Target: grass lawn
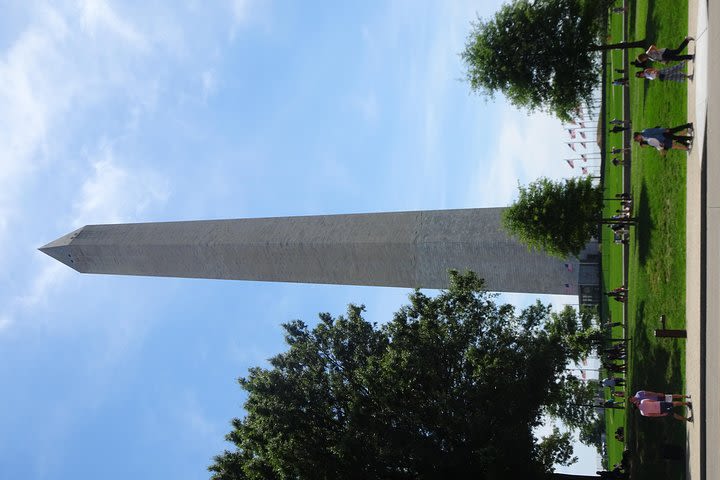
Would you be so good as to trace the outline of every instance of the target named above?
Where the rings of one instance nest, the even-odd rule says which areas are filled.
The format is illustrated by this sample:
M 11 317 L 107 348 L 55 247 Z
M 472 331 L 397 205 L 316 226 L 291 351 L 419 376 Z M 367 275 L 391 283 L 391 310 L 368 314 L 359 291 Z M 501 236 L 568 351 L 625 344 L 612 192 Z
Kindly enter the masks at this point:
M 634 200 L 634 214 L 638 219 L 638 226 L 632 230 L 629 263 L 628 335 L 631 339 L 627 392 L 643 389 L 679 393 L 684 391 L 685 341 L 654 338 L 653 330 L 659 327 L 660 314 L 667 315 L 669 328 L 685 328 L 685 266 L 686 152 L 670 151 L 665 158 L 652 148 L 639 149 L 635 143 L 632 152 L 632 192 Z M 637 454 L 631 478 L 684 478 L 685 464 L 662 461 L 657 453 L 664 442 L 685 446 L 685 425 L 671 418 L 649 419 L 632 412 L 614 411 L 607 416 L 609 465 L 618 461 L 624 445 L 613 439 L 614 429 L 625 422 L 627 447 Z M 687 84 L 644 80 L 632 77 L 630 81 L 631 115 L 634 130 L 657 126 L 671 127 L 687 122 Z M 630 2 L 630 40 L 644 39 L 661 47 L 675 48 L 687 34 L 687 0 L 637 0 Z M 603 234 L 603 289 L 614 288 L 622 283 L 622 264 L 621 247 L 612 244 L 611 232 L 606 228 Z M 608 162 L 605 171 L 606 197 L 621 191 L 621 170 Z M 621 88 L 608 86 L 608 120 L 622 116 Z M 614 41 L 620 37 L 622 16 L 612 15 L 609 33 Z M 614 319 L 621 319 L 621 303 L 604 304 L 603 311 Z M 612 68 L 620 68 L 621 52 L 615 52 L 608 56 Z M 618 134 L 609 134 L 607 149 L 620 145 L 621 138 Z M 620 76 L 608 68 L 609 79 Z M 605 213 L 614 212 L 616 205 L 610 205 Z M 695 46 L 692 42 L 689 47 L 691 54 Z

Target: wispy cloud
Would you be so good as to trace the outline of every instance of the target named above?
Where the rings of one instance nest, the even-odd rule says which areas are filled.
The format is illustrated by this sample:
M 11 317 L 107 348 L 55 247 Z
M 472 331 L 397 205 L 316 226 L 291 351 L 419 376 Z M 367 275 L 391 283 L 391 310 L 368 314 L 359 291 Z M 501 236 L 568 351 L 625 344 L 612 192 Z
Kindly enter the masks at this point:
M 181 429 L 188 435 L 195 439 L 199 439 L 206 442 L 216 442 L 222 435 L 218 429 L 216 424 L 211 421 L 201 406 L 195 393 L 191 391 L 186 391 L 183 396 L 182 400 L 180 401 L 181 405 L 175 412 L 178 418 L 185 428 Z
M 73 229 L 89 223 L 112 223 L 138 220 L 147 210 L 161 208 L 169 198 L 169 188 L 167 180 L 152 170 L 130 171 L 120 166 L 114 157 L 112 147 L 102 146 L 94 158 L 88 160 L 91 173 L 84 181 L 74 202 L 71 216 Z M 3 320 L 0 331 L 10 326 L 16 313 L 31 311 L 46 305 L 49 297 L 55 293 L 64 279 L 71 273 L 70 269 L 56 262 L 46 262 L 31 277 L 28 285 L 11 298 L 0 316 Z
M 201 82 L 201 92 L 202 100 L 205 101 L 216 92 L 217 88 L 217 79 L 216 75 L 214 71 L 210 69 L 202 72 L 200 76 Z
M 241 24 L 247 21 L 251 15 L 251 6 L 252 2 L 249 0 L 231 0 L 231 9 L 234 20 L 236 23 Z
M 143 71 L 149 64 L 137 63 L 137 52 L 146 57 L 149 51 L 148 41 L 131 22 L 122 16 L 106 1 L 85 0 L 76 4 L 76 9 L 53 8 L 43 1 L 32 4 L 33 14 L 5 52 L 0 52 L 0 169 L 0 243 L 4 248 L 25 251 L 29 236 L 34 238 L 37 233 L 28 231 L 26 220 L 38 203 L 47 202 L 45 189 L 34 191 L 37 178 L 52 177 L 56 186 L 77 182 L 79 187 L 67 191 L 80 193 L 62 203 L 70 207 L 65 210 L 55 201 L 51 207 L 54 214 L 68 217 L 67 227 L 87 221 L 116 221 L 134 217 L 149 208 L 163 204 L 169 193 L 168 183 L 150 169 L 135 171 L 118 161 L 110 142 L 96 149 L 93 158 L 67 154 L 63 149 L 67 147 L 74 127 L 97 105 L 121 95 L 131 100 L 123 103 L 117 112 L 132 119 L 109 133 L 114 138 L 121 138 L 128 129 L 137 128 L 142 113 L 153 109 L 157 92 L 157 79 Z M 21 312 L 42 308 L 51 292 L 56 290 L 66 270 L 52 264 L 31 264 L 19 275 L 15 273 L 11 291 L 6 291 L 2 309 L 3 329 L 7 330 Z M 112 62 L 97 61 L 100 52 L 134 51 L 132 56 L 115 55 Z M 7 265 L 13 259 L 2 259 L 0 264 Z M 48 207 L 39 209 L 46 214 Z M 91 132 L 93 125 L 84 130 Z
M 17 220 L 19 215 L 17 198 L 22 194 L 25 179 L 46 161 L 44 149 L 49 131 L 60 114 L 66 109 L 76 90 L 76 76 L 69 72 L 61 81 L 53 75 L 67 66 L 62 54 L 62 45 L 68 33 L 68 26 L 59 14 L 51 9 L 41 9 L 38 13 L 36 23 L 25 30 L 0 58 L 0 113 L 0 225 L 0 246 L 4 243 L 9 225 Z M 37 74 L 44 71 L 47 75 Z
M 516 196 L 518 183 L 525 184 L 540 177 L 559 178 L 568 177 L 573 173 L 563 159 L 571 153 L 563 142 L 565 133 L 560 122 L 554 118 L 543 114 L 527 115 L 521 112 L 506 109 L 499 120 L 501 126 L 496 140 L 490 148 L 488 158 L 479 159 L 472 177 L 468 194 L 468 203 L 486 206 L 504 206 L 510 204 Z
M 0 332 L 2 332 L 5 328 L 9 327 L 12 321 L 9 316 L 8 316 L 4 314 L 0 315 Z
M 256 24 L 268 28 L 269 26 L 269 19 L 267 15 L 271 2 L 270 0 L 228 0 L 228 4 L 232 19 L 232 23 L 229 36 L 230 41 L 234 41 L 240 29 L 247 27 L 249 24 Z
M 136 48 L 145 50 L 148 47 L 146 38 L 129 22 L 117 14 L 114 8 L 105 0 L 82 0 L 79 5 L 80 9 L 80 23 L 84 31 L 94 38 L 100 33 L 110 33 L 119 37 L 128 44 Z
M 118 223 L 140 218 L 145 211 L 152 207 L 157 208 L 167 201 L 169 194 L 169 186 L 167 180 L 151 170 L 135 170 L 131 172 L 117 162 L 113 149 L 108 145 L 103 145 L 90 161 L 92 173 L 82 184 L 79 197 L 74 204 L 73 226 L 79 227 L 87 223 Z

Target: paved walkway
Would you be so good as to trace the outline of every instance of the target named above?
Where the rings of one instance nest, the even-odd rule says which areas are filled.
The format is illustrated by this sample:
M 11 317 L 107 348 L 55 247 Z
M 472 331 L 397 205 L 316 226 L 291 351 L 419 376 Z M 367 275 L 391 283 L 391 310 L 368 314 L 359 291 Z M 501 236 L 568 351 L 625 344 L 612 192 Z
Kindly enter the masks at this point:
M 689 32 L 696 40 L 695 46 L 694 77 L 688 88 L 688 117 L 695 125 L 695 138 L 693 150 L 688 158 L 687 181 L 687 299 L 686 309 L 688 333 L 686 355 L 687 391 L 693 394 L 695 422 L 687 425 L 688 479 L 695 480 L 715 479 L 720 477 L 720 456 L 717 451 L 720 440 L 720 384 L 717 380 L 717 374 L 720 370 L 720 303 L 720 164 L 717 160 L 720 149 L 720 138 L 715 134 L 720 128 L 720 107 L 718 103 L 718 87 L 720 80 L 720 63 L 711 60 L 712 52 L 720 52 L 720 11 L 716 2 L 715 9 L 709 8 L 709 0 L 689 0 Z

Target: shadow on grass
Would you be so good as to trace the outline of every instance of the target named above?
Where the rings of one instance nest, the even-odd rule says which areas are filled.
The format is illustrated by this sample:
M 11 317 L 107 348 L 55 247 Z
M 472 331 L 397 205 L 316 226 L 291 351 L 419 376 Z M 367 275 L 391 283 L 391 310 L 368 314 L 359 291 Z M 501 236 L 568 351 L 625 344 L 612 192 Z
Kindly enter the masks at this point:
M 645 42 L 648 47 L 655 42 L 655 26 L 653 20 L 654 2 L 649 1 L 647 5 L 647 14 L 645 18 Z M 644 107 L 645 101 L 648 97 L 648 90 L 650 86 L 650 81 L 645 80 L 642 82 L 643 86 L 643 109 Z M 648 127 L 647 125 L 644 127 Z
M 641 266 L 645 265 L 649 254 L 650 238 L 650 234 L 654 227 L 650 212 L 650 208 L 646 184 L 643 178 L 640 187 L 640 191 L 635 202 L 635 217 L 637 218 L 636 235 L 639 262 Z
M 653 22 L 654 12 L 654 1 L 648 1 L 647 8 L 647 12 L 645 20 L 645 39 L 651 43 L 655 43 L 655 35 L 656 31 L 655 26 Z
M 663 339 L 652 337 L 652 331 L 659 327 L 658 319 L 650 317 L 646 309 L 646 303 L 642 301 L 638 303 L 634 329 L 632 336 L 631 354 L 633 359 L 631 374 L 629 381 L 628 396 L 638 390 L 648 390 L 667 393 L 680 393 L 683 381 L 679 369 L 670 364 L 672 360 L 671 349 L 677 348 L 678 339 Z M 663 459 L 660 454 L 665 445 L 685 445 L 685 425 L 671 416 L 655 418 L 641 416 L 636 409 L 630 408 L 627 421 L 628 429 L 628 446 L 634 453 L 634 461 L 631 468 L 631 478 L 684 478 L 684 462 L 670 461 Z M 683 416 L 688 413 L 681 407 L 676 407 L 675 411 Z

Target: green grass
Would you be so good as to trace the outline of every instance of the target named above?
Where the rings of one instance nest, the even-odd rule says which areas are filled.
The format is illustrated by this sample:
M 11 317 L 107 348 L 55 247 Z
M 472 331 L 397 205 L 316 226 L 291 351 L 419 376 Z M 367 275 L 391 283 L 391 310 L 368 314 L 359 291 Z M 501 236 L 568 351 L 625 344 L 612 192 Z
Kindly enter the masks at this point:
M 659 327 L 659 316 L 666 314 L 670 328 L 685 328 L 685 265 L 686 153 L 681 151 L 671 151 L 663 158 L 654 149 L 633 147 L 631 183 L 638 226 L 632 231 L 629 265 L 628 335 L 631 339 L 627 392 L 643 389 L 678 392 L 684 391 L 685 341 L 654 338 L 653 330 Z M 685 425 L 671 418 L 650 419 L 631 412 L 624 418 L 623 411 L 611 412 L 607 419 L 609 464 L 619 461 L 624 446 L 613 438 L 614 429 L 625 421 L 626 445 L 636 455 L 631 478 L 684 478 L 686 465 L 666 462 L 658 458 L 658 450 L 663 443 L 685 444 Z M 631 78 L 630 89 L 632 122 L 635 130 L 656 126 L 673 126 L 687 122 L 686 83 L 653 82 Z M 629 39 L 645 39 L 660 46 L 675 48 L 687 33 L 687 0 L 638 0 L 631 3 Z M 603 289 L 613 288 L 622 283 L 622 259 L 620 247 L 612 244 L 611 232 L 607 228 L 603 234 Z M 621 191 L 620 169 L 608 164 L 604 172 L 607 197 Z M 621 88 L 608 86 L 608 120 L 622 115 Z M 620 37 L 622 17 L 614 14 L 610 19 L 609 31 L 613 41 Z M 621 318 L 621 303 L 603 304 L 604 317 Z M 613 52 L 608 58 L 611 68 L 619 68 L 622 52 Z M 610 134 L 608 149 L 620 143 L 620 135 Z M 606 215 L 615 210 L 616 204 L 606 208 Z M 609 68 L 608 78 L 619 77 Z

